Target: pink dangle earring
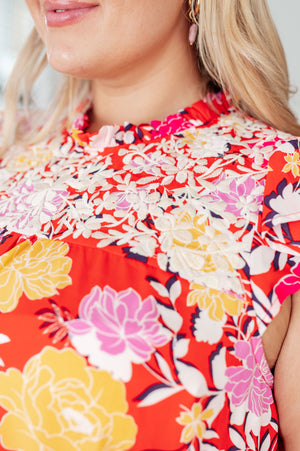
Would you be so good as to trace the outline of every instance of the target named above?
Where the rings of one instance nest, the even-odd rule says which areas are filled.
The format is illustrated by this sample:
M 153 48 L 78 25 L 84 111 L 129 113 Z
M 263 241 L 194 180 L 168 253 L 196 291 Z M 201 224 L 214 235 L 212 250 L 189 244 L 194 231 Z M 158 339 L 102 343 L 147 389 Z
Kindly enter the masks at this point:
M 192 23 L 191 23 L 189 31 L 189 42 L 192 47 L 195 44 L 198 32 L 198 25 L 197 20 L 200 10 L 200 4 L 201 0 L 189 0 L 189 5 L 190 9 L 189 13 L 189 17 Z

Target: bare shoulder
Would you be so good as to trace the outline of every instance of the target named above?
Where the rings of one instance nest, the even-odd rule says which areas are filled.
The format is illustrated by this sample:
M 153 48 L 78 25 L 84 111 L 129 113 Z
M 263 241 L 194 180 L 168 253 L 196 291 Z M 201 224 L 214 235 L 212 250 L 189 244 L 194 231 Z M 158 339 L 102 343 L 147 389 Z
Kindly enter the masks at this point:
M 275 384 L 274 389 L 276 402 L 278 407 L 280 428 L 284 443 L 285 451 L 300 451 L 300 386 L 299 384 L 300 370 L 300 293 L 299 291 L 292 296 L 291 311 L 290 319 L 286 336 L 283 343 L 275 369 Z
M 283 304 L 280 312 L 270 324 L 267 328 L 265 332 L 262 337 L 265 355 L 270 368 L 273 369 L 277 361 L 285 338 L 288 330 L 292 308 L 292 301 L 291 297 L 288 297 Z

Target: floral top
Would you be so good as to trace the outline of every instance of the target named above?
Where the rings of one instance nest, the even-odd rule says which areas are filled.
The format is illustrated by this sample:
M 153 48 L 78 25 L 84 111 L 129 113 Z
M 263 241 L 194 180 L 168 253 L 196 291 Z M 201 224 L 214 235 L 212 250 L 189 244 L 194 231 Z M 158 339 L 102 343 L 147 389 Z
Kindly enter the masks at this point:
M 272 391 L 273 377 L 264 355 L 260 336 L 278 313 L 283 299 L 300 288 L 300 234 L 299 139 L 277 131 L 235 110 L 220 93 L 160 122 L 139 125 L 105 126 L 96 134 L 87 133 L 87 115 L 79 115 L 72 128 L 25 150 L 14 145 L 6 155 L 0 169 L 0 450 L 51 451 L 198 451 L 277 450 L 278 419 Z

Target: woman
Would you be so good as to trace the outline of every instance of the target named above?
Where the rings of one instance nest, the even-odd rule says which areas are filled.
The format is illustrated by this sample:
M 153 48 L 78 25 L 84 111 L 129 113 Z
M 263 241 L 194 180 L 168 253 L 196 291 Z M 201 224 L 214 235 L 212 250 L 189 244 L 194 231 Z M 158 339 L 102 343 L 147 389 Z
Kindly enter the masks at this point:
M 26 0 L 36 26 L 23 51 L 7 87 L 3 132 L 3 158 L 0 175 L 1 270 L 0 274 L 1 346 L 0 402 L 1 408 L 0 436 L 2 450 L 133 450 L 137 451 L 212 450 L 278 450 L 278 418 L 286 451 L 300 450 L 299 416 L 300 394 L 296 384 L 300 368 L 298 323 L 300 319 L 299 280 L 299 142 L 300 128 L 288 106 L 289 84 L 283 51 L 264 0 L 83 0 Z M 65 83 L 44 116 L 30 108 L 30 90 L 47 61 L 65 76 Z M 15 111 L 20 96 L 25 103 L 25 114 Z

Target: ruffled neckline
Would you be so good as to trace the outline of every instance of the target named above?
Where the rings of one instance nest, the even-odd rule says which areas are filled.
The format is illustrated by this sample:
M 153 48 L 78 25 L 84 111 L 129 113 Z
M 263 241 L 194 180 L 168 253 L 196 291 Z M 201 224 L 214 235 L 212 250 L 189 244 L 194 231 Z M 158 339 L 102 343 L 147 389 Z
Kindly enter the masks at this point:
M 144 123 L 137 125 L 127 122 L 122 125 L 106 125 L 101 127 L 98 132 L 91 133 L 87 131 L 90 124 L 89 111 L 92 105 L 87 101 L 81 104 L 77 109 L 77 115 L 71 126 L 69 133 L 77 144 L 85 147 L 89 146 L 101 148 L 118 146 L 123 145 L 137 144 L 163 138 L 174 135 L 180 136 L 180 133 L 187 129 L 207 123 L 218 118 L 222 114 L 227 114 L 231 105 L 231 101 L 226 94 L 221 91 L 215 94 L 210 94 L 205 98 L 200 100 L 188 107 L 168 116 L 162 121 L 155 120 L 148 123 Z

